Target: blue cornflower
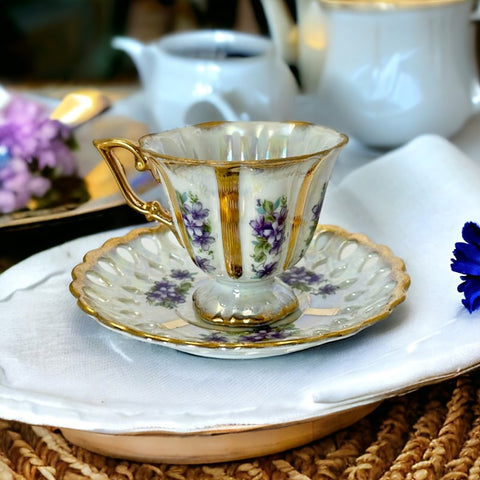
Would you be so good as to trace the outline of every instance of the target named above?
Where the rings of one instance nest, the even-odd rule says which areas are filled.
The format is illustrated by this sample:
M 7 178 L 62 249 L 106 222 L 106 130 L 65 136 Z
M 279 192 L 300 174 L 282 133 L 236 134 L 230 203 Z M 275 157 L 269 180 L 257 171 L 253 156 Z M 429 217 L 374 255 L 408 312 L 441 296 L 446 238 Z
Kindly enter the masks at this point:
M 453 253 L 455 257 L 452 261 L 451 265 L 451 269 L 456 272 L 461 274 L 462 283 L 458 286 L 458 291 L 464 293 L 465 298 L 462 301 L 463 305 L 468 309 L 470 313 L 480 308 L 480 226 L 473 222 L 467 222 L 463 227 L 462 232 L 462 236 L 465 241 L 456 243 Z

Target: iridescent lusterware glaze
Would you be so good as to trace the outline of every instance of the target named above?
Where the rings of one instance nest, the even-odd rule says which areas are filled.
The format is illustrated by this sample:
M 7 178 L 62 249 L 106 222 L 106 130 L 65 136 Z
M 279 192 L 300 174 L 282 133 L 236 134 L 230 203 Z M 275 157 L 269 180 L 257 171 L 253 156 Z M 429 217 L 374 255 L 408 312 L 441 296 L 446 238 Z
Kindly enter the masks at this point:
M 208 324 L 197 317 L 191 294 L 199 286 L 209 281 L 207 275 L 191 262 L 185 249 L 179 248 L 171 231 L 162 226 L 138 228 L 123 237 L 113 238 L 100 247 L 87 253 L 83 261 L 73 269 L 70 289 L 82 309 L 105 326 L 131 337 L 200 356 L 230 359 L 262 358 L 287 354 L 351 336 L 387 317 L 396 306 L 404 301 L 410 281 L 404 262 L 384 246 L 375 244 L 364 235 L 350 233 L 336 226 L 321 226 L 315 232 L 310 246 L 301 261 L 281 275 L 282 280 L 293 289 L 298 298 L 300 315 L 293 321 L 282 320 L 266 325 L 231 327 Z
M 198 314 L 206 321 L 219 325 L 238 326 L 267 324 L 285 318 L 295 319 L 300 313 L 297 295 L 279 276 L 302 258 L 309 245 L 317 226 L 323 201 L 334 163 L 347 140 L 346 136 L 329 128 L 302 122 L 220 122 L 197 125 L 142 137 L 137 144 L 125 139 L 96 140 L 95 145 L 110 166 L 128 203 L 151 220 L 156 220 L 168 226 L 188 253 L 193 263 L 211 278 L 193 291 L 193 301 Z M 133 153 L 138 171 L 148 170 L 164 188 L 168 201 L 166 206 L 157 200 L 145 202 L 138 197 L 129 185 L 115 151 L 119 146 Z

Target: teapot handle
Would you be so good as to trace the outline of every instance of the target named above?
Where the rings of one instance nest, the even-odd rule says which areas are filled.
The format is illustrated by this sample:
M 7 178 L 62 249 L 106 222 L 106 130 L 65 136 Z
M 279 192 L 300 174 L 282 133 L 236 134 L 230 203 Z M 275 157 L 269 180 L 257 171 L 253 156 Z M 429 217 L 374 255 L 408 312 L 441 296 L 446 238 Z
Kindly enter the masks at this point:
M 222 121 L 245 121 L 250 120 L 250 115 L 246 112 L 240 112 L 236 110 L 228 100 L 219 94 L 211 94 L 192 105 L 191 105 L 185 113 L 183 120 L 185 124 L 197 124 L 206 121 L 205 110 L 213 108 L 220 114 Z
M 132 154 L 135 161 L 135 169 L 143 173 L 147 170 L 151 170 L 146 159 L 142 155 L 138 146 L 132 142 L 125 139 L 121 139 L 111 138 L 112 139 L 94 140 L 93 143 L 110 168 L 128 205 L 144 215 L 148 221 L 156 220 L 167 226 L 175 235 L 182 246 L 183 244 L 176 231 L 172 216 L 158 201 L 143 201 L 134 191 L 128 180 L 126 173 L 121 161 L 114 152 L 114 148 L 123 148 Z M 154 178 L 158 181 L 158 177 Z

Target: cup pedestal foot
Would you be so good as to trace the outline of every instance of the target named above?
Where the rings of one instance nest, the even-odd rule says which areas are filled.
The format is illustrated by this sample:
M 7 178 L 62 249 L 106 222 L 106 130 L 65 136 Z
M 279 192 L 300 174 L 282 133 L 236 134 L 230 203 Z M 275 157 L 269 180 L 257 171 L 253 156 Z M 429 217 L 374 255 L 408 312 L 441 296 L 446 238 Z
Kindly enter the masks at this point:
M 206 321 L 212 324 L 223 326 L 238 327 L 258 326 L 265 325 L 278 321 L 293 313 L 299 306 L 298 298 L 290 287 L 278 279 L 269 279 L 267 280 L 255 281 L 242 283 L 217 280 L 211 280 L 197 288 L 193 295 L 193 303 L 198 314 Z

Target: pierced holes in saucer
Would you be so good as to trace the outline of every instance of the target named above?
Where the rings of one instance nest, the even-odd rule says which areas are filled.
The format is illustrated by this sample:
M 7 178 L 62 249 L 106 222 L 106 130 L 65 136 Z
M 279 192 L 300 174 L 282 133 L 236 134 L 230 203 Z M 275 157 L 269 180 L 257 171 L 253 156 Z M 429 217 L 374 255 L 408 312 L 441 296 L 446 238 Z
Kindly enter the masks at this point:
M 135 328 L 146 333 L 155 334 L 159 335 L 159 327 L 157 323 L 151 323 L 139 322 L 141 323 L 136 323 L 132 326 Z
M 132 305 L 137 306 L 141 304 L 141 302 L 135 298 L 130 296 L 128 297 L 118 297 L 117 300 L 120 303 L 127 305 Z
M 373 285 L 377 284 L 382 283 L 391 275 L 391 271 L 392 271 L 390 267 L 384 266 L 386 267 L 379 268 L 375 271 L 374 271 L 370 277 L 367 282 L 368 285 Z
M 381 259 L 380 255 L 376 252 L 372 252 L 365 255 L 364 259 L 359 268 L 359 271 L 364 271 L 375 270 L 379 268 L 379 264 L 381 260 Z
M 151 283 L 152 277 L 151 275 L 145 272 L 142 272 L 137 271 L 133 272 L 133 277 L 137 280 L 139 280 L 144 283 L 149 284 Z M 161 271 L 165 268 L 159 266 L 156 271 Z
M 344 315 L 349 315 L 349 316 L 357 314 L 361 309 L 362 308 L 360 305 L 356 304 L 351 304 L 343 308 L 339 311 L 339 314 Z
M 351 302 L 355 301 L 359 298 L 365 295 L 365 290 L 358 290 L 356 291 L 351 292 L 344 297 L 346 302 Z
M 124 297 L 118 295 L 113 298 L 109 295 L 108 300 L 102 307 L 102 314 L 108 313 L 112 319 L 119 320 L 119 316 L 128 317 L 137 316 L 141 315 L 135 305 L 125 304 L 119 300 Z
M 141 316 L 140 312 L 136 310 L 122 308 L 120 309 L 115 308 L 117 309 L 113 309 L 113 316 L 115 317 L 120 316 L 124 318 L 131 319 L 135 319 L 140 317 Z
M 344 241 L 340 247 L 338 252 L 338 256 L 339 260 L 345 261 L 346 260 L 356 253 L 359 247 L 358 242 L 354 241 Z
M 132 265 L 138 263 L 138 256 L 131 247 L 119 245 L 115 250 L 116 253 L 120 259 Z
M 97 272 L 92 270 L 86 272 L 85 276 L 87 280 L 91 282 L 92 284 L 103 287 L 111 287 L 112 285 L 113 284 L 104 277 Z
M 368 298 L 371 302 L 375 302 L 381 305 L 387 305 L 392 294 L 396 287 L 396 282 L 390 282 L 386 284 L 377 285 L 379 286 L 375 289 L 370 289 Z
M 110 300 L 110 295 L 106 295 L 106 296 L 102 295 L 100 292 L 93 288 L 87 287 L 86 286 L 83 290 L 84 295 L 87 297 L 91 300 L 98 303 L 106 303 Z
M 330 272 L 329 276 L 333 279 L 337 279 L 342 276 L 344 275 L 347 270 L 348 266 L 347 264 L 340 264 L 342 265 L 338 265 Z
M 351 321 L 351 320 L 344 317 L 339 317 L 341 318 L 337 318 L 332 322 L 332 326 L 331 331 L 334 331 L 338 329 L 342 329 L 346 328 L 350 325 Z
M 149 255 L 158 256 L 160 253 L 161 248 L 156 237 L 149 236 L 145 236 L 145 237 L 140 238 L 139 242 L 143 250 Z
M 123 273 L 116 263 L 114 263 L 111 259 L 105 258 L 100 258 L 97 262 L 98 267 L 100 267 L 105 273 L 110 274 L 117 276 L 119 275 L 123 275 Z
M 325 328 L 319 327 L 321 328 L 316 328 L 312 331 L 312 335 L 315 336 L 322 336 L 331 333 L 331 328 Z
M 121 288 L 123 291 L 127 292 L 131 295 L 138 296 L 143 294 L 143 292 L 139 289 L 135 287 L 128 285 L 122 285 Z
M 177 266 L 190 267 L 195 268 L 193 263 L 190 259 L 186 259 L 186 258 L 173 251 L 172 250 L 169 254 L 169 258 L 170 262 L 177 265 Z M 185 250 L 181 247 L 177 247 L 182 253 Z M 175 268 L 174 265 L 170 265 L 171 268 Z
M 385 292 L 391 293 L 397 286 L 397 282 L 393 281 L 391 281 L 383 286 L 382 290 Z
M 180 246 L 178 241 L 175 235 L 172 231 L 168 230 L 166 234 L 163 236 L 161 240 L 159 239 L 161 238 L 156 237 L 156 239 L 161 247 L 162 248 L 166 248 L 169 250 L 175 249 L 184 250 L 183 247 Z
M 378 297 L 372 298 L 370 303 L 366 304 L 363 309 L 363 311 L 366 315 L 371 316 L 377 315 L 385 310 L 386 303 L 385 302 L 385 297 L 381 296 L 383 297 Z
M 304 258 L 305 265 L 310 269 L 315 270 L 320 268 L 324 265 L 326 265 L 328 261 L 328 257 L 322 254 L 317 254 L 317 252 L 312 251 L 308 251 L 311 253 L 307 253 L 307 254 Z M 327 268 L 329 267 L 324 267 Z
M 358 278 L 356 277 L 350 277 L 337 284 L 337 286 L 344 290 L 348 289 L 358 281 Z
M 325 231 L 323 232 L 322 232 L 317 235 L 312 243 L 312 246 L 314 246 L 316 251 L 317 250 L 322 251 L 327 249 L 327 247 L 330 242 L 334 237 L 332 232 Z

